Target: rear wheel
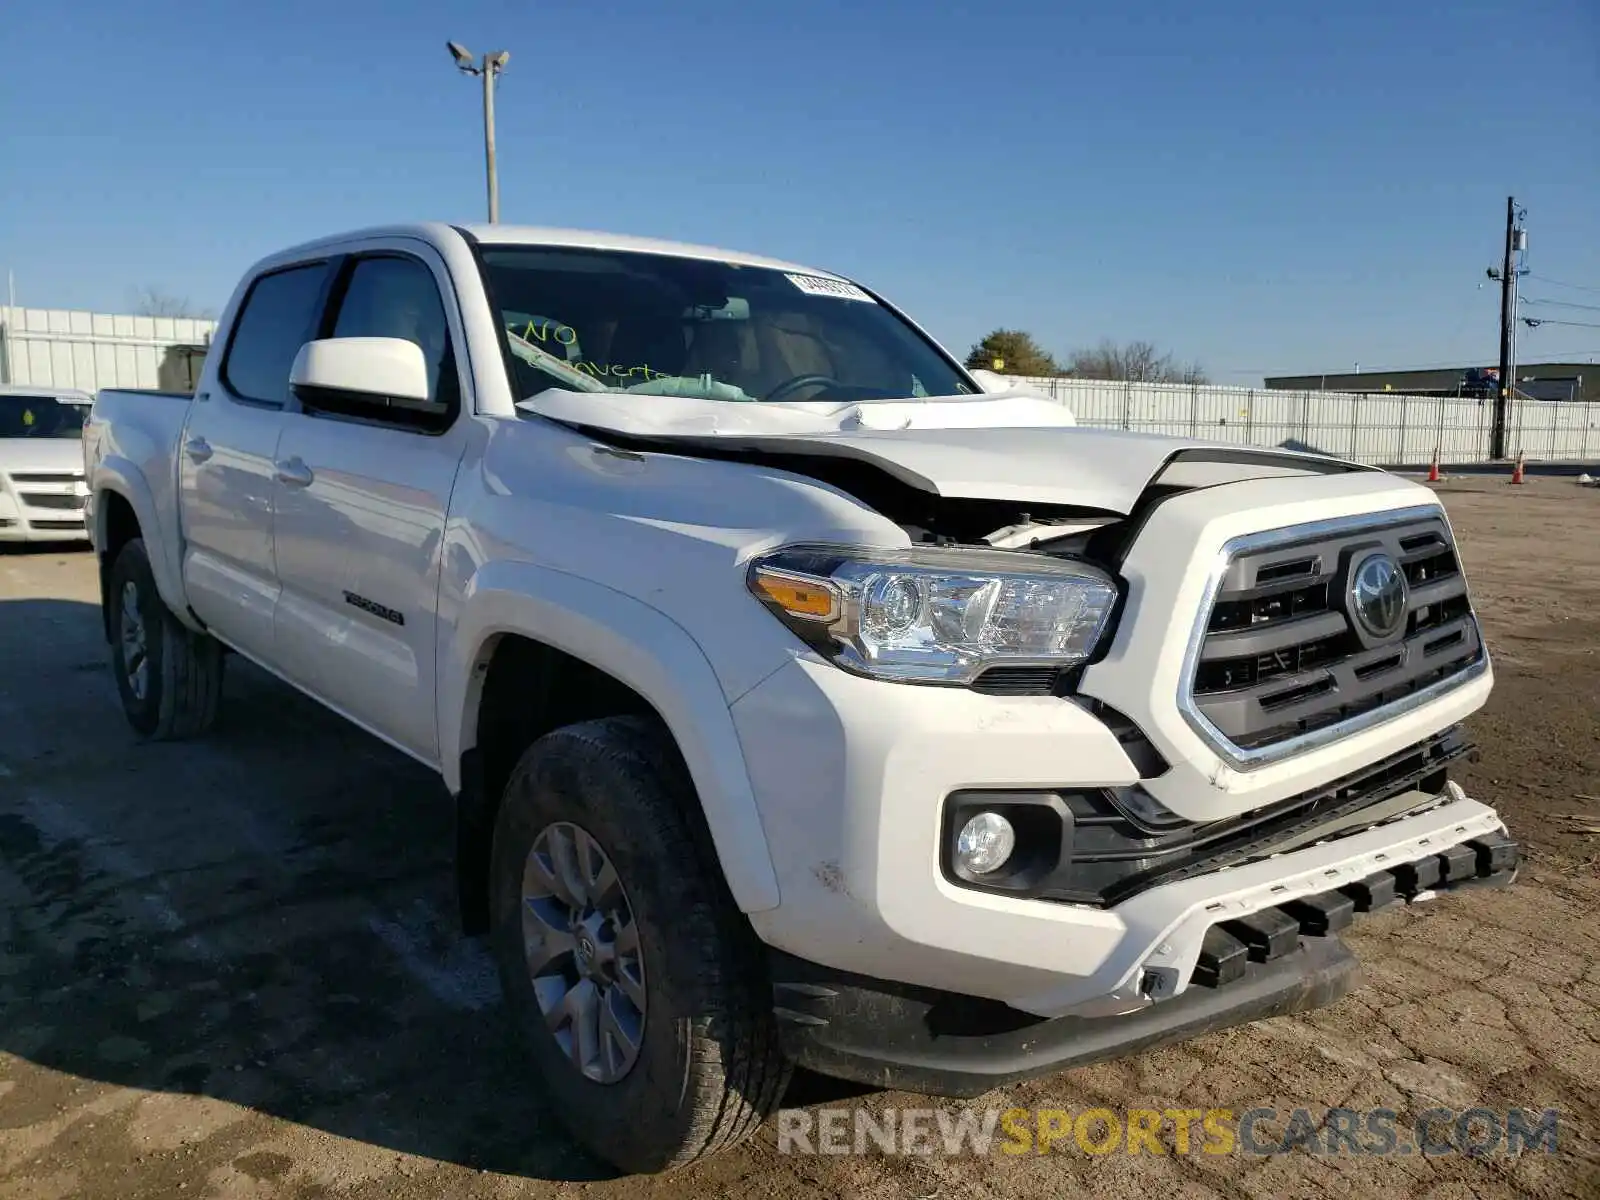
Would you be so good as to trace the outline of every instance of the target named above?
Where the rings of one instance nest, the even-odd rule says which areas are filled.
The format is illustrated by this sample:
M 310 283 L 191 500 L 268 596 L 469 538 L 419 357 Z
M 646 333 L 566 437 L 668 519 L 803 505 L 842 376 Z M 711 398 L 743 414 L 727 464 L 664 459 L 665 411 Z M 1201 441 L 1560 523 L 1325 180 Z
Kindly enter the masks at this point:
M 137 734 L 149 740 L 177 740 L 202 735 L 214 724 L 219 709 L 224 658 L 219 642 L 186 628 L 171 612 L 158 594 L 143 541 L 135 538 L 124 544 L 113 563 L 108 587 L 109 621 L 112 643 L 112 663 L 125 715 Z
M 791 1068 L 778 1049 L 770 988 L 759 943 L 728 893 L 707 836 L 688 819 L 697 798 L 668 735 L 653 721 L 629 717 L 586 722 L 547 734 L 526 751 L 507 786 L 495 833 L 492 875 L 495 952 L 508 1002 L 559 1118 L 586 1150 L 626 1172 L 656 1172 L 680 1167 L 745 1140 L 779 1103 Z

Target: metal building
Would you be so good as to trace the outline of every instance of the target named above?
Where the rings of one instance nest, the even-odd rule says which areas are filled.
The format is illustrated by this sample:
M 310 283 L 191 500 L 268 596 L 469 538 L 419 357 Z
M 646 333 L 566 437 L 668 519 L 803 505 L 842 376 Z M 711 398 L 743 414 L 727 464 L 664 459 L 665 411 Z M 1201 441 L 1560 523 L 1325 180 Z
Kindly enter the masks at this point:
M 0 306 L 0 383 L 73 388 L 88 392 L 110 387 L 192 392 L 216 328 L 216 321 Z

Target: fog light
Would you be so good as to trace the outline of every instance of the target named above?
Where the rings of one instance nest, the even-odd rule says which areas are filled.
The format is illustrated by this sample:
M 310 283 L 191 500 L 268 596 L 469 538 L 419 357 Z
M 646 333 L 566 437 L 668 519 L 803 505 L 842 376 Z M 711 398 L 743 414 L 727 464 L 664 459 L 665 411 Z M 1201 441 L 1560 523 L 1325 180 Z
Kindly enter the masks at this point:
M 1015 835 L 1012 825 L 1005 817 L 993 812 L 981 812 L 970 819 L 959 833 L 955 848 L 955 862 L 959 868 L 975 875 L 987 874 L 1003 866 L 1015 849 Z

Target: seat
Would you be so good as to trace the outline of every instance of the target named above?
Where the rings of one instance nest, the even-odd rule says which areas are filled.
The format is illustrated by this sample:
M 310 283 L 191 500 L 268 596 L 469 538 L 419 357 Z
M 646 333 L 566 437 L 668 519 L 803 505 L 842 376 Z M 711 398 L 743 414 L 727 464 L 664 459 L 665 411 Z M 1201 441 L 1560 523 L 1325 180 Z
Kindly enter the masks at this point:
M 629 381 L 642 383 L 647 369 L 649 379 L 659 375 L 677 376 L 685 373 L 685 346 L 681 323 L 675 318 L 657 312 L 635 312 L 621 314 L 606 354 L 613 381 L 619 386 L 627 386 Z M 640 371 L 636 377 L 628 373 Z

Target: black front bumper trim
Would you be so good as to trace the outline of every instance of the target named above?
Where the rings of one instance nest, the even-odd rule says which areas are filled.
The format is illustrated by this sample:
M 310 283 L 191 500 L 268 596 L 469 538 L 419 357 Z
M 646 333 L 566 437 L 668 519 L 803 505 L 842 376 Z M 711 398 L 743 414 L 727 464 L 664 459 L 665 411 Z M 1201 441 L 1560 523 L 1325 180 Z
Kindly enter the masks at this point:
M 1508 886 L 1516 876 L 1521 851 L 1516 842 L 1499 832 L 1468 841 L 1470 858 L 1457 847 L 1376 873 L 1358 882 L 1219 923 L 1206 932 L 1190 987 L 1177 996 L 1120 1016 L 1040 1018 L 996 1001 L 841 972 L 769 948 L 774 1011 L 784 1052 L 799 1065 L 828 1076 L 885 1088 L 965 1098 L 1025 1079 L 1121 1057 L 1253 1021 L 1312 1010 L 1336 1001 L 1359 982 L 1359 963 L 1335 934 L 1361 913 L 1387 908 L 1431 890 Z
M 1212 988 L 1233 982 L 1244 975 L 1249 962 L 1248 945 L 1221 926 L 1213 926 L 1205 934 L 1199 959 L 1190 983 Z
M 1383 871 L 1339 890 L 1352 900 L 1355 910 L 1360 913 L 1377 911 L 1392 905 L 1399 897 L 1396 878 L 1391 872 Z
M 1497 833 L 1466 842 L 1475 850 L 1477 857 L 1477 870 L 1479 876 L 1495 874 L 1515 867 L 1519 861 L 1520 853 L 1518 844 L 1505 835 Z
M 1298 922 L 1300 930 L 1310 936 L 1325 936 L 1348 927 L 1354 920 L 1355 908 L 1353 900 L 1341 892 L 1331 892 L 1285 903 L 1281 908 Z
M 1356 985 L 1359 969 L 1356 959 L 1336 937 L 1310 941 L 1269 963 L 1242 965 L 1226 988 L 1194 987 L 1175 997 L 1122 1016 L 1038 1018 L 996 1002 L 835 971 L 777 951 L 769 951 L 782 1049 L 796 1064 L 828 1076 L 885 1088 L 966 1099 L 1018 1081 L 1117 1058 L 1248 1022 L 1311 1010 L 1334 1002 Z
M 1251 961 L 1262 962 L 1281 956 L 1296 947 L 1300 933 L 1300 923 L 1280 908 L 1267 908 L 1243 918 L 1226 922 L 1221 927 L 1247 945 Z
M 1252 962 L 1272 962 L 1304 938 L 1324 938 L 1352 924 L 1354 914 L 1376 911 L 1433 891 L 1445 892 L 1468 887 L 1504 887 L 1513 881 L 1520 852 L 1517 842 L 1498 832 L 1376 873 L 1354 884 L 1269 907 L 1244 918 L 1225 921 L 1207 931 L 1190 983 L 1214 989 L 1230 981 L 1235 945 L 1247 947 Z

